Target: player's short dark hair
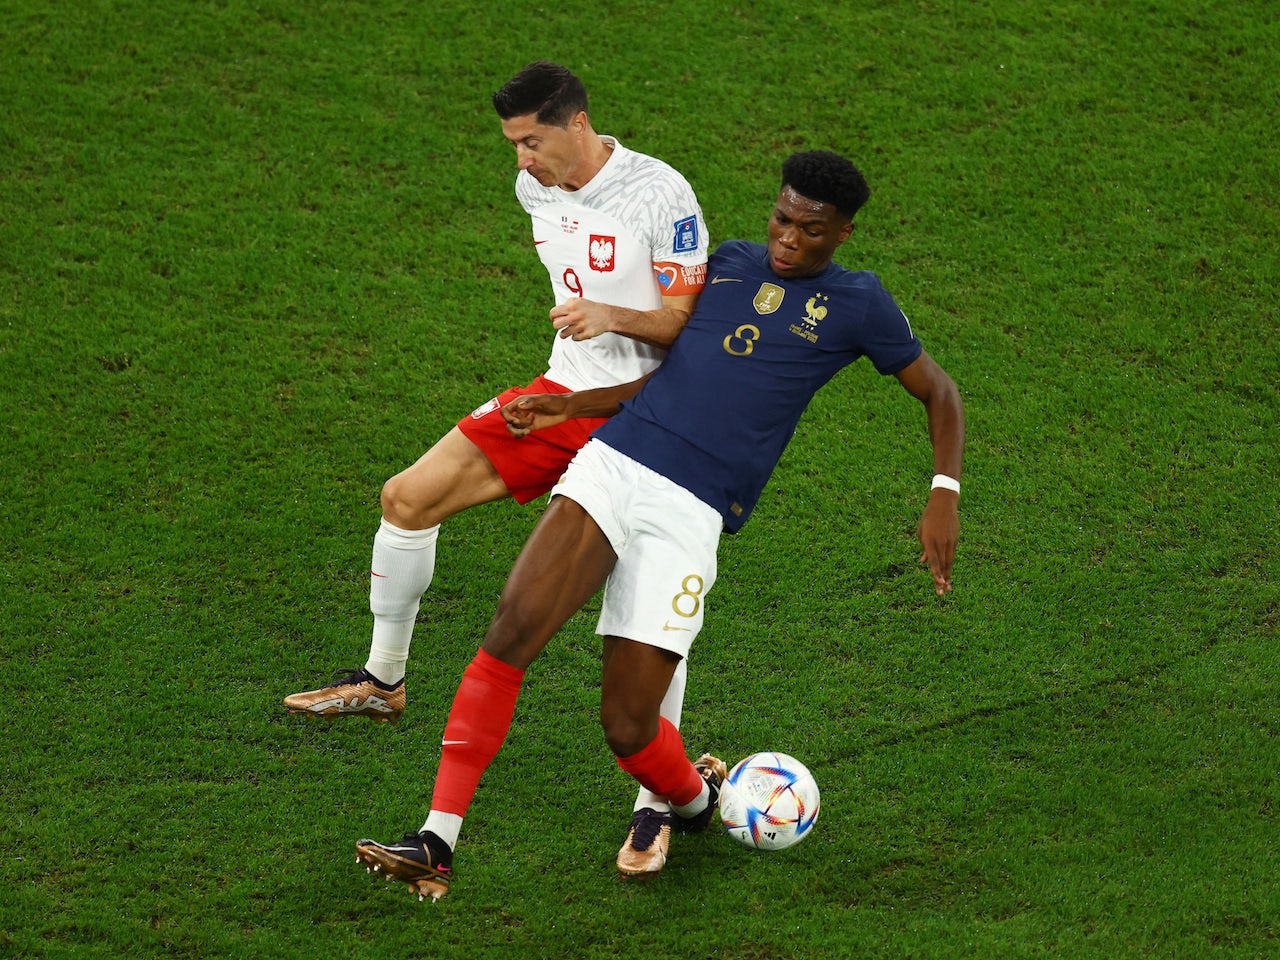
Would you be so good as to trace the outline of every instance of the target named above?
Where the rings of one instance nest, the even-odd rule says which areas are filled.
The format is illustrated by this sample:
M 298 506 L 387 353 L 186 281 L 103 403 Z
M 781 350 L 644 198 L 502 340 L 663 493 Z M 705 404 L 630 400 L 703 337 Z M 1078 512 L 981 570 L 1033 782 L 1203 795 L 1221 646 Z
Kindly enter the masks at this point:
M 794 152 L 782 165 L 782 187 L 788 186 L 808 199 L 833 205 L 840 214 L 851 219 L 870 197 L 870 189 L 864 176 L 853 163 L 841 155 L 827 151 Z
M 537 61 L 526 66 L 493 95 L 492 102 L 500 118 L 504 120 L 536 113 L 537 123 L 565 128 L 574 116 L 588 109 L 587 93 L 581 80 L 564 66 L 547 61 Z

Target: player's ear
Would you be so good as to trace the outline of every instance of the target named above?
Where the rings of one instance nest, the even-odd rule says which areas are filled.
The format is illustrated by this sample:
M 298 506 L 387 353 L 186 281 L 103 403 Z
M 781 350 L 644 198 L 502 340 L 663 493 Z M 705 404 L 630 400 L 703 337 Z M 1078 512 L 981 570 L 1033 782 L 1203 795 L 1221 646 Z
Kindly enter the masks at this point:
M 855 224 L 853 220 L 849 220 L 841 229 L 838 235 L 837 246 L 848 240 L 855 228 Z

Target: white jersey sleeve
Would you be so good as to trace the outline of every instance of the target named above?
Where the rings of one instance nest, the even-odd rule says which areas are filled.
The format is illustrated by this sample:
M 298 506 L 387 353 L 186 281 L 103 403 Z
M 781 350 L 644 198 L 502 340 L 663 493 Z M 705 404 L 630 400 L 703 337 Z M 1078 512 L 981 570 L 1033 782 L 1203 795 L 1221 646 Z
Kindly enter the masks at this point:
M 660 308 L 663 294 L 697 289 L 703 281 L 708 253 L 707 230 L 693 190 L 682 176 L 663 161 L 629 150 L 607 136 L 613 148 L 610 159 L 590 182 L 575 192 L 541 185 L 523 170 L 516 179 L 516 195 L 531 218 L 535 246 L 550 278 L 556 303 L 576 297 L 641 310 Z M 619 334 L 604 334 L 584 341 L 554 337 L 547 377 L 573 391 L 632 381 L 654 370 L 666 351 Z

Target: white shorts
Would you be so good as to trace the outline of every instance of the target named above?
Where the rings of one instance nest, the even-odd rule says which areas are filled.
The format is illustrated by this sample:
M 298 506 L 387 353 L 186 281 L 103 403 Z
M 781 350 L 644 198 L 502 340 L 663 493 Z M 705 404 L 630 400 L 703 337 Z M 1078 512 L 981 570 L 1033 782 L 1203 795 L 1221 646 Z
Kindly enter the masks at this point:
M 567 497 L 582 506 L 602 530 L 617 555 L 617 564 L 606 582 L 597 633 L 603 636 L 619 636 L 686 656 L 702 625 L 706 598 L 716 579 L 716 555 L 723 522 L 718 512 L 684 488 L 593 438 L 579 451 L 551 495 Z

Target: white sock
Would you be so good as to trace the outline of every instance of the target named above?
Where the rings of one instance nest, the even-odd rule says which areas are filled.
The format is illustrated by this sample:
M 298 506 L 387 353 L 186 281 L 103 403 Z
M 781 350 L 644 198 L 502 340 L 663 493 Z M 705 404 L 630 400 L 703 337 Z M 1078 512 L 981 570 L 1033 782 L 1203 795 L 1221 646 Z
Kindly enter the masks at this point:
M 682 658 L 675 671 L 661 705 L 660 714 L 679 729 L 682 713 L 683 700 L 687 681 L 687 660 Z M 662 813 L 671 810 L 667 798 L 657 795 L 641 786 L 633 808 L 634 812 L 646 807 Z
M 461 816 L 431 810 L 421 831 L 430 831 L 434 833 L 449 846 L 451 850 L 455 848 L 457 843 L 463 821 Z
M 683 818 L 692 818 L 706 809 L 710 798 L 710 788 L 704 779 L 699 795 L 686 805 L 671 805 L 672 811 Z
M 385 684 L 397 684 L 403 679 L 414 625 L 422 597 L 433 577 L 439 525 L 425 530 L 403 530 L 383 519 L 374 537 L 370 586 L 370 609 L 374 617 L 371 645 L 366 669 Z

